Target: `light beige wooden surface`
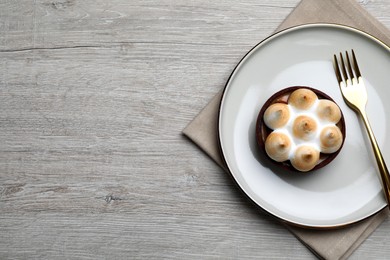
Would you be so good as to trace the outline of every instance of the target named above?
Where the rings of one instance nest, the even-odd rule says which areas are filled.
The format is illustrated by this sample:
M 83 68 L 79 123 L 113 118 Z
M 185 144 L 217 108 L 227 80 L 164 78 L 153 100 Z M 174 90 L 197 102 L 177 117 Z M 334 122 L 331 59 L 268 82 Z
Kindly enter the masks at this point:
M 183 128 L 223 86 L 234 66 L 253 45 L 273 32 L 299 1 L 295 0 L 192 1 L 102 0 L 2 0 L 0 4 L 0 259 L 207 259 L 211 258 L 256 259 L 313 259 L 313 255 L 283 227 L 250 204 L 220 168 L 181 134 Z M 390 221 L 386 221 L 353 255 L 351 259 L 387 259 L 390 254 Z M 381 22 L 390 27 L 390 0 L 358 1 Z

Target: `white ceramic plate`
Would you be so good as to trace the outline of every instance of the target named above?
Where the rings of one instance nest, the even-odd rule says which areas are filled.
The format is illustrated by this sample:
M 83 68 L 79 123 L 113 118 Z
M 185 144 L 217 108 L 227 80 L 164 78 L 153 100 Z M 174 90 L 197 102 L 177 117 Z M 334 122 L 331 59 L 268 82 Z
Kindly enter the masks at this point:
M 297 225 L 318 228 L 326 228 L 343 226 L 366 218 L 384 208 L 386 204 L 382 191 L 370 145 L 363 125 L 355 113 L 346 106 L 339 90 L 332 63 L 333 54 L 354 49 L 367 89 L 369 98 L 367 108 L 368 116 L 384 157 L 390 163 L 390 139 L 385 135 L 390 129 L 390 123 L 387 119 L 390 109 L 390 52 L 389 47 L 367 34 L 352 28 L 328 24 L 314 24 L 295 27 L 275 34 L 260 43 L 249 52 L 236 67 L 226 85 L 221 104 L 219 118 L 219 139 L 223 156 L 232 175 L 239 186 L 256 204 L 278 218 Z M 332 97 L 338 104 L 344 113 L 346 124 L 346 140 L 341 152 L 330 164 L 319 170 L 309 173 L 289 173 L 277 170 L 261 160 L 255 137 L 255 125 L 258 114 L 265 101 L 274 93 L 284 88 L 295 85 L 312 87 L 320 90 Z

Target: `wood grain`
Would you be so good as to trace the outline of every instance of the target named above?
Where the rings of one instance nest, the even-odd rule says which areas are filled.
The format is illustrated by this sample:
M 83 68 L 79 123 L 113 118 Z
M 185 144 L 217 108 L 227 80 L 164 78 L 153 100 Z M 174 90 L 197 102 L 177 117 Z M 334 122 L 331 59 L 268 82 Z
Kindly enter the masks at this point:
M 247 0 L 238 2 L 216 1 L 150 1 L 54 0 L 16 1 L 6 0 L 0 2 L 0 253 L 0 259 L 198 259 L 223 258 L 242 259 L 265 258 L 313 259 L 312 254 L 272 218 L 252 207 L 234 185 L 230 178 L 202 152 L 181 135 L 181 131 L 224 84 L 235 65 L 252 46 L 272 32 L 297 4 L 299 0 Z M 384 259 L 390 252 L 388 246 L 390 222 L 386 221 L 351 257 L 357 259 Z M 390 4 L 388 0 L 366 1 L 359 2 L 381 22 L 390 27 Z

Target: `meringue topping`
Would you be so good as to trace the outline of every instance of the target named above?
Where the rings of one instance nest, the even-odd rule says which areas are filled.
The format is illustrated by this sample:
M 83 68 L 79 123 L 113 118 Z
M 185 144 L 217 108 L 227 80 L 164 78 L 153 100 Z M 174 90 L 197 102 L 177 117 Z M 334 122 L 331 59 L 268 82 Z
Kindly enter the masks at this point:
M 337 126 L 333 125 L 325 127 L 324 127 L 320 134 L 320 140 L 321 152 L 326 153 L 331 153 L 335 152 L 341 147 L 343 139 L 342 134 L 340 130 Z
M 294 155 L 291 159 L 291 163 L 293 167 L 300 171 L 304 172 L 309 171 L 314 168 L 317 164 L 319 160 L 320 152 L 316 149 L 313 147 L 309 145 L 303 145 L 296 148 Z
M 288 103 L 293 106 L 299 109 L 306 110 L 310 108 L 317 100 L 318 99 L 316 94 L 311 90 L 303 88 L 300 88 L 291 93 L 291 94 L 288 100 Z
M 290 161 L 292 166 L 296 169 L 303 172 L 312 170 L 320 161 L 320 153 L 329 154 L 336 152 L 341 148 L 343 141 L 343 135 L 337 124 L 342 118 L 341 110 L 333 101 L 325 99 L 318 99 L 317 95 L 310 89 L 301 88 L 292 92 L 288 98 L 287 104 L 282 101 L 274 103 L 268 107 L 264 113 L 263 118 L 265 125 L 273 131 L 268 136 L 265 141 L 265 149 L 268 156 L 275 161 L 279 162 Z
M 329 100 L 324 99 L 320 100 L 319 100 L 316 111 L 317 114 L 320 119 L 327 120 L 331 122 L 336 123 L 341 119 L 341 111 L 337 105 L 333 102 Z
M 293 126 L 292 128 L 294 137 L 305 140 L 310 140 L 316 132 L 317 128 L 317 124 L 315 120 L 311 117 L 306 115 L 299 115 L 294 121 Z
M 267 108 L 264 114 L 264 122 L 269 128 L 274 129 L 281 127 L 283 127 L 288 121 L 290 117 L 290 111 L 287 105 L 288 104 L 280 103 L 275 103 L 273 104 Z
M 278 162 L 280 162 L 288 160 L 289 158 L 291 147 L 292 146 L 290 138 L 285 134 L 280 132 L 272 132 L 267 138 L 265 142 L 265 150 L 269 157 Z

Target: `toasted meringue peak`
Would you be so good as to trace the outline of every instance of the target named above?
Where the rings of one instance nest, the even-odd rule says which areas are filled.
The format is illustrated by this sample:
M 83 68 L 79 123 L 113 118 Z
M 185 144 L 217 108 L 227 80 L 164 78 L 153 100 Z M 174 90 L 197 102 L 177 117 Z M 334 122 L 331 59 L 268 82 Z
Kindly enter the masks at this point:
M 281 127 L 283 127 L 288 121 L 290 117 L 290 111 L 288 105 L 283 103 L 274 103 L 267 108 L 264 114 L 264 122 L 269 128 L 274 129 Z
M 309 116 L 303 115 L 297 117 L 294 121 L 292 131 L 293 129 L 293 136 L 300 139 L 305 140 L 309 140 L 314 136 L 317 129 L 317 124 L 315 120 Z
M 303 145 L 298 147 L 295 151 L 294 155 L 291 159 L 291 163 L 295 169 L 300 170 L 298 171 L 306 172 L 312 170 L 317 164 L 319 160 L 320 154 L 318 150 L 311 146 L 307 145 Z
M 343 136 L 340 130 L 337 126 L 333 125 L 323 128 L 323 129 L 320 134 L 320 140 L 321 152 L 326 153 L 333 153 L 337 151 L 341 146 L 343 141 Z
M 265 142 L 265 149 L 268 156 L 272 159 L 278 162 L 280 162 L 285 161 L 289 159 L 289 153 L 292 145 L 290 139 L 286 134 L 278 132 L 272 132 L 267 138 Z
M 341 111 L 337 105 L 333 102 L 329 100 L 324 99 L 320 99 L 322 100 L 319 100 L 318 105 L 316 111 L 319 118 L 335 123 L 339 122 L 341 118 Z
M 310 108 L 315 102 L 318 98 L 316 94 L 311 90 L 305 88 L 301 88 L 292 92 L 288 100 L 288 103 L 293 106 L 299 109 L 305 110 Z

